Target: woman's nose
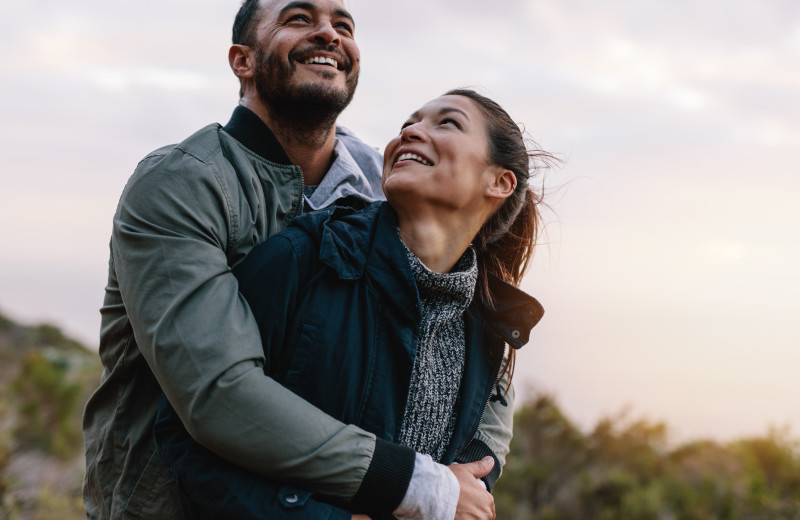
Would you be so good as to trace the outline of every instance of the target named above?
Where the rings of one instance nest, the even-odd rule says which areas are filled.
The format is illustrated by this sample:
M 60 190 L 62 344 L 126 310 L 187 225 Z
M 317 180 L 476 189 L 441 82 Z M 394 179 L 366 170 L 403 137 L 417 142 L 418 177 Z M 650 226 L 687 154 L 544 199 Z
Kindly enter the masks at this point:
M 414 140 L 419 141 L 426 141 L 425 135 L 420 123 L 414 123 L 407 126 L 403 128 L 401 132 L 401 136 L 403 141 L 410 141 Z

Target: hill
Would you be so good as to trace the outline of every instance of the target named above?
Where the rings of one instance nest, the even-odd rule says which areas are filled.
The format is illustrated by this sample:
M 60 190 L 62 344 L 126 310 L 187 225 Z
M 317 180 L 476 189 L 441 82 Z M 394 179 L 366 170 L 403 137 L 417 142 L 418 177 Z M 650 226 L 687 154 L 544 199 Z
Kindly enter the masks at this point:
M 98 383 L 101 369 L 97 355 L 75 340 L 65 336 L 59 328 L 45 324 L 30 326 L 22 325 L 0 313 L 0 519 L 39 520 L 56 518 L 67 520 L 86 518 L 80 497 L 80 490 L 84 470 L 81 416 L 84 404 Z

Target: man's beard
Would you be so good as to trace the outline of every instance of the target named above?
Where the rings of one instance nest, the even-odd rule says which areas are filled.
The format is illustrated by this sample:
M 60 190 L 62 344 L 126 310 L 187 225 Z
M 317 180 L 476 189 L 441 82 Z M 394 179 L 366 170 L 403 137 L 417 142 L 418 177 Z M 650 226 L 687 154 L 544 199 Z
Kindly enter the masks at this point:
M 293 57 L 298 53 L 290 53 L 287 64 L 273 53 L 267 54 L 260 46 L 256 51 L 255 85 L 262 102 L 269 108 L 270 114 L 286 128 L 291 128 L 301 131 L 325 131 L 334 125 L 337 117 L 348 105 L 352 99 L 358 80 L 358 72 L 354 70 L 352 63 L 348 60 L 343 65 L 346 76 L 345 88 L 338 88 L 319 82 L 311 82 L 300 85 L 292 85 L 291 81 L 296 69 L 297 60 Z M 331 69 L 330 74 L 338 73 Z

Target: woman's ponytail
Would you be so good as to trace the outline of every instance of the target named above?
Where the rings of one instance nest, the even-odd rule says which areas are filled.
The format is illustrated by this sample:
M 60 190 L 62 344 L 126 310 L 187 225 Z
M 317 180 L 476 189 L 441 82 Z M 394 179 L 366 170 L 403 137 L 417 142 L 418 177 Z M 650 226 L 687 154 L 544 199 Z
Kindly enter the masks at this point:
M 488 159 L 490 163 L 512 171 L 516 178 L 515 190 L 504 202 L 498 210 L 483 226 L 473 241 L 479 263 L 478 296 L 488 307 L 493 307 L 495 299 L 490 290 L 489 272 L 515 286 L 519 285 L 533 255 L 542 227 L 542 217 L 539 209 L 542 202 L 542 192 L 536 193 L 530 186 L 532 177 L 559 161 L 555 156 L 541 149 L 532 141 L 524 139 L 521 129 L 496 102 L 469 89 L 454 89 L 445 94 L 464 96 L 476 103 L 485 119 L 488 137 Z M 510 380 L 514 370 L 515 350 L 510 348 L 500 375 Z

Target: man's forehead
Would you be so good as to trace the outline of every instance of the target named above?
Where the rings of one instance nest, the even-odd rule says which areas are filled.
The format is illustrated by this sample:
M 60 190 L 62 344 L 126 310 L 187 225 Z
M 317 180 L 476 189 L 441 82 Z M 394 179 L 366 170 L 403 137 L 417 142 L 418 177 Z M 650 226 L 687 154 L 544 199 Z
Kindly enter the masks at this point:
M 346 9 L 342 0 L 261 0 L 261 8 L 265 14 L 269 13 L 275 16 L 284 11 L 294 8 L 334 12 L 338 12 L 350 17 L 349 13 Z

